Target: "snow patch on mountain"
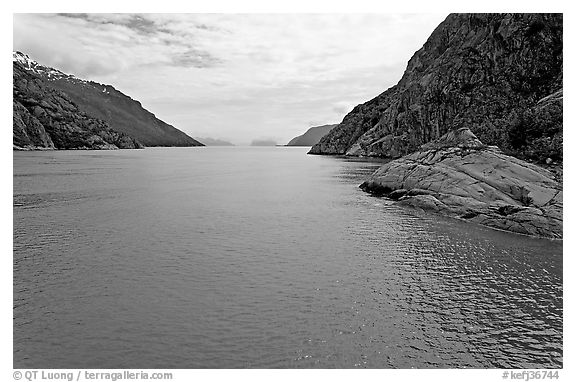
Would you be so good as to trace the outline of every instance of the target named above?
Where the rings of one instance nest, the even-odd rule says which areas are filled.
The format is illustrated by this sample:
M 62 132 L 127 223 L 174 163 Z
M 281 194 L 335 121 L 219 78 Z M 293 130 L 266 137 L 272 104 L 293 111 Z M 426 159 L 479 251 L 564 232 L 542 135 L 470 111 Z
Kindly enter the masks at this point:
M 72 80 L 87 83 L 87 81 L 78 78 L 72 75 L 66 74 L 59 70 L 52 68 L 44 66 L 32 59 L 27 55 L 16 50 L 13 54 L 13 62 L 17 62 L 21 64 L 25 69 L 34 73 L 41 75 L 49 80 L 56 80 L 61 79 Z

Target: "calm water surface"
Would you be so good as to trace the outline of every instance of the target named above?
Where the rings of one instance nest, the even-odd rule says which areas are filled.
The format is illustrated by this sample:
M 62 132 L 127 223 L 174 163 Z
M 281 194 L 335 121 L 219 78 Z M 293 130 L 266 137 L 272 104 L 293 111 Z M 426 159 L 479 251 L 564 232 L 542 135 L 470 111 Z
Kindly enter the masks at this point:
M 216 148 L 212 147 L 106 151 L 14 152 L 13 264 L 14 276 L 14 368 L 353 368 L 357 367 L 400 368 L 474 367 L 479 368 L 543 368 L 562 367 L 562 242 L 527 238 L 395 206 L 391 202 L 364 194 L 357 186 L 379 163 L 306 155 L 306 148 Z

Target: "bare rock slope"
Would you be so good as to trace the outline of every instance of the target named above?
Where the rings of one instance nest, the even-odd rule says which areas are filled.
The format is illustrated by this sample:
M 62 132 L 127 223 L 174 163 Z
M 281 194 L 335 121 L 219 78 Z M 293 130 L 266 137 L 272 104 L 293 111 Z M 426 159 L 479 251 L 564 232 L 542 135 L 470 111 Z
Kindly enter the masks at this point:
M 363 190 L 378 195 L 384 195 L 396 200 L 400 203 L 457 217 L 491 227 L 513 232 L 536 236 L 552 238 L 562 238 L 562 219 L 563 197 L 562 184 L 555 177 L 553 173 L 543 168 L 504 154 L 497 147 L 484 145 L 467 127 L 446 134 L 437 140 L 422 146 L 421 150 L 385 164 L 360 186 Z
M 80 110 L 76 104 L 65 94 L 49 86 L 37 75 L 28 71 L 18 62 L 13 62 L 13 149 L 33 150 L 38 149 L 103 149 L 136 148 L 142 147 L 138 141 L 127 135 L 111 129 L 107 122 L 88 115 Z
M 373 99 L 354 108 L 338 126 L 320 140 L 311 150 L 312 154 L 367 156 L 397 158 L 417 150 L 420 145 L 440 137 L 451 130 L 467 127 L 484 143 L 499 146 L 505 153 L 535 161 L 562 161 L 562 104 L 554 98 L 544 114 L 537 104 L 539 100 L 562 90 L 563 46 L 563 14 L 451 14 L 434 31 L 424 45 L 409 61 L 403 76 L 398 83 Z
M 141 103 L 109 85 L 101 84 L 93 81 L 89 81 L 64 73 L 57 69 L 45 66 L 31 59 L 27 55 L 20 52 L 13 52 L 13 59 L 14 65 L 42 81 L 43 88 L 57 91 L 74 104 L 78 111 L 87 116 L 104 122 L 117 133 L 128 136 L 145 146 L 202 146 L 204 145 L 183 132 L 159 119 L 152 113 L 144 108 Z

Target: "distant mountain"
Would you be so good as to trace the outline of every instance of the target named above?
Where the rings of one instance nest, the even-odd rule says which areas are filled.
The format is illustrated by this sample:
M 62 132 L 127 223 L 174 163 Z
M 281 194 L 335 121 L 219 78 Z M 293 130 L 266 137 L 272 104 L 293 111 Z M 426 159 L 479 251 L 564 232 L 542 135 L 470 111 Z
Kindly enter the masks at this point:
M 209 137 L 205 138 L 203 138 L 195 137 L 195 141 L 196 140 L 203 144 L 207 146 L 235 146 L 231 143 L 223 140 L 210 138 Z
M 142 148 L 141 144 L 136 140 L 123 133 L 112 130 L 107 122 L 88 115 L 79 109 L 77 105 L 64 93 L 50 86 L 38 75 L 24 67 L 21 63 L 13 61 L 13 149 L 106 149 L 129 148 Z
M 278 143 L 272 140 L 254 140 L 251 142 L 251 146 L 276 146 L 277 144 Z
M 112 86 L 85 80 L 64 73 L 59 70 L 41 65 L 21 52 L 13 52 L 13 61 L 18 63 L 27 71 L 35 75 L 44 81 L 45 85 L 65 93 L 68 98 L 83 112 L 88 116 L 106 121 L 113 130 L 126 134 L 146 146 L 201 146 L 203 145 L 181 131 L 157 118 L 150 112 L 142 107 L 141 103 L 120 92 Z
M 312 127 L 306 131 L 303 135 L 298 136 L 292 139 L 286 146 L 312 146 L 319 142 L 321 138 L 330 132 L 338 124 L 332 124 L 330 125 L 324 125 L 320 126 Z

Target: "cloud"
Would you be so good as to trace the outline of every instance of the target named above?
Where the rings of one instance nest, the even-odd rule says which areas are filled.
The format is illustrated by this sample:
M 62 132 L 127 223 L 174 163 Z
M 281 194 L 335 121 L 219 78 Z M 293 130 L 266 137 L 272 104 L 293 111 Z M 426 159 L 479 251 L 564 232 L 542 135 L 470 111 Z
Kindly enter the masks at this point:
M 316 121 L 320 124 L 337 123 L 356 105 L 369 100 L 396 83 L 400 78 L 409 58 L 418 50 L 445 15 L 329 14 L 14 14 L 14 49 L 23 51 L 42 63 L 81 77 L 112 85 L 139 101 L 159 117 L 194 136 L 225 136 L 237 142 L 250 142 L 253 138 L 272 137 L 280 143 L 306 131 L 309 121 Z
M 332 109 L 336 114 L 341 115 L 348 114 L 346 113 L 350 112 L 355 105 L 352 105 L 351 103 L 343 101 L 340 101 L 333 104 Z
M 205 50 L 196 46 L 194 32 L 199 29 L 205 33 L 214 33 L 209 27 L 199 24 L 197 28 L 173 28 L 169 22 L 161 18 L 157 20 L 146 15 L 110 14 L 15 14 L 14 19 L 14 48 L 24 51 L 43 63 L 81 77 L 102 76 L 148 66 L 157 67 L 166 66 L 208 68 L 222 61 Z
M 76 13 L 60 13 L 56 15 L 59 17 L 83 20 L 88 23 L 104 25 L 108 24 L 115 25 L 120 25 L 137 32 L 146 35 L 153 34 L 159 31 L 154 21 L 148 19 L 144 16 L 133 14 L 119 14 L 115 15 L 109 14 L 98 14 Z
M 194 48 L 189 48 L 189 49 L 181 53 L 173 55 L 172 60 L 173 65 L 178 66 L 184 67 L 207 68 L 212 67 L 216 65 L 221 62 L 221 60 L 209 54 L 208 52 L 199 50 Z

